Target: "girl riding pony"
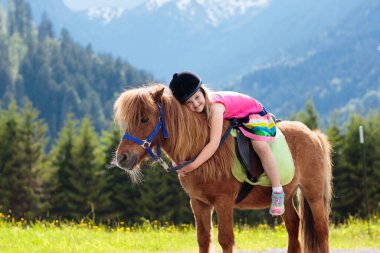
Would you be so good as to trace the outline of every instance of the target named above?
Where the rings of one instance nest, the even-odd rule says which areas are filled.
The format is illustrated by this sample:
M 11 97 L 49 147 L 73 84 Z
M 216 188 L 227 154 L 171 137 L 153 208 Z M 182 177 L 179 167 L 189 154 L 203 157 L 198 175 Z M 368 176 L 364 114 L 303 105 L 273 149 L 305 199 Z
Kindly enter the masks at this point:
M 180 102 L 196 113 L 205 113 L 209 122 L 210 132 L 210 139 L 208 143 L 199 154 L 195 160 L 181 169 L 177 171 L 181 176 L 185 176 L 192 171 L 197 169 L 213 155 L 217 151 L 222 135 L 223 121 L 235 118 L 239 120 L 243 125 L 239 128 L 244 135 L 250 139 L 254 150 L 260 158 L 262 165 L 272 184 L 272 200 L 271 207 L 269 211 L 271 215 L 276 216 L 282 215 L 285 211 L 284 204 L 284 193 L 280 182 L 279 173 L 275 158 L 268 144 L 274 140 L 276 133 L 276 126 L 271 116 L 265 109 L 260 102 L 249 96 L 240 93 L 229 91 L 212 92 L 204 87 L 201 80 L 196 74 L 189 72 L 182 72 L 174 74 L 169 86 L 175 98 Z

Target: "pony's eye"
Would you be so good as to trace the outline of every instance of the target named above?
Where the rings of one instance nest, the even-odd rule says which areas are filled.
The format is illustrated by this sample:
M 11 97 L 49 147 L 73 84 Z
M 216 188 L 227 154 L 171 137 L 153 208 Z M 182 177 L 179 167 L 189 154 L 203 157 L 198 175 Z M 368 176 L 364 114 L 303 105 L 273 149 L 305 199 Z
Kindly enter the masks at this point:
M 150 119 L 144 116 L 141 118 L 141 123 L 147 123 L 149 120 Z

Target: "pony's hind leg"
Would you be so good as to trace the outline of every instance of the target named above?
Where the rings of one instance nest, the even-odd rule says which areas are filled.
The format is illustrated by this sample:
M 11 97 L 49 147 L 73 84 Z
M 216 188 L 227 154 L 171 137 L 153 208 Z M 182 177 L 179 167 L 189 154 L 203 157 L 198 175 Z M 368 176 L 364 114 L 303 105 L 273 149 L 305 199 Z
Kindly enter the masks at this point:
M 314 154 L 310 158 L 303 166 L 309 169 L 304 169 L 300 185 L 301 190 L 299 193 L 299 207 L 302 223 L 303 245 L 305 253 L 329 253 L 329 217 L 332 188 L 331 181 L 331 147 L 327 140 L 326 136 L 316 130 L 315 133 L 318 138 L 319 142 L 315 141 L 316 145 L 313 146 Z M 304 147 L 305 152 L 312 149 L 310 148 Z
M 282 216 L 283 219 L 288 233 L 288 253 L 301 253 L 301 249 L 300 242 L 298 238 L 299 234 L 299 226 L 300 220 L 297 212 L 294 206 L 293 199 L 291 196 L 289 199 L 285 201 L 285 212 Z
M 196 228 L 197 234 L 197 238 L 199 249 L 199 253 L 209 253 L 211 248 L 212 236 L 211 232 L 212 228 L 212 219 L 213 207 L 210 205 L 200 201 L 196 199 L 191 198 L 190 201 L 191 207 L 193 211 L 195 219 Z
M 301 199 L 300 204 L 301 215 L 303 216 L 303 225 L 302 223 L 303 231 L 304 248 L 305 253 L 330 253 L 329 244 L 329 224 L 328 215 L 325 210 L 330 207 L 325 206 L 324 200 L 322 194 L 317 198 L 307 198 Z

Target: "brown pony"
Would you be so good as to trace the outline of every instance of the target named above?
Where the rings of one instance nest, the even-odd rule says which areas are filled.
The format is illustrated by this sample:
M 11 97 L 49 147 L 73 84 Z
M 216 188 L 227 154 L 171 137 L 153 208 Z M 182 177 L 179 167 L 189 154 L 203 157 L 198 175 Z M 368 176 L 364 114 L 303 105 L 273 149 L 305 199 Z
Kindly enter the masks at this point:
M 329 245 L 329 223 L 330 203 L 332 190 L 331 181 L 331 162 L 330 157 L 331 147 L 325 135 L 318 131 L 312 131 L 300 122 L 283 121 L 277 124 L 285 136 L 292 154 L 295 166 L 295 175 L 292 181 L 284 187 L 286 212 L 282 215 L 288 234 L 288 252 L 294 253 L 298 252 L 323 253 L 330 252 Z M 233 165 L 235 144 L 231 135 L 214 155 L 198 169 L 184 177 L 179 177 L 180 182 L 190 198 L 190 203 L 195 219 L 199 252 L 209 252 L 211 248 L 212 212 L 216 210 L 218 223 L 218 240 L 224 252 L 233 252 L 234 242 L 233 223 L 233 209 L 261 209 L 270 207 L 271 197 L 271 187 L 255 186 L 248 196 L 236 205 L 234 200 L 237 196 L 242 185 L 232 176 L 231 169 Z M 148 86 L 124 91 L 114 104 L 115 119 L 126 128 L 125 132 L 142 140 L 147 138 L 155 128 L 159 118 L 160 112 L 156 102 L 162 103 L 167 131 L 169 135 L 168 139 L 163 139 L 162 128 L 152 143 L 153 146 L 160 145 L 170 159 L 176 163 L 189 160 L 197 156 L 209 140 L 209 130 L 205 116 L 201 114 L 192 112 L 174 99 L 170 91 L 160 84 L 155 84 Z M 147 157 L 147 152 L 140 146 L 130 140 L 122 139 L 115 154 L 118 166 L 129 173 L 133 179 L 139 178 L 141 174 L 138 166 L 143 159 Z M 299 209 L 298 215 L 293 203 L 293 196 L 298 188 L 300 190 L 298 195 Z M 303 243 L 301 244 L 298 238 L 300 230 Z M 229 122 L 225 121 L 224 129 L 228 128 Z

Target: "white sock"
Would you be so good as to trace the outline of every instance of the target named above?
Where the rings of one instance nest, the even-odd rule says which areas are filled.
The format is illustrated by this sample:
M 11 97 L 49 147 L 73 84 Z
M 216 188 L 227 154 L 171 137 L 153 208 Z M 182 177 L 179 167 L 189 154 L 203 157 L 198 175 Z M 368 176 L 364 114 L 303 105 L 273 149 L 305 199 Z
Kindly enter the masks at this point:
M 279 193 L 283 192 L 283 189 L 281 185 L 280 186 L 272 187 L 273 192 L 275 192 Z

